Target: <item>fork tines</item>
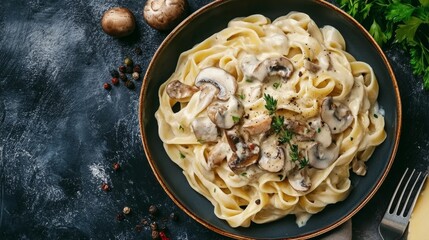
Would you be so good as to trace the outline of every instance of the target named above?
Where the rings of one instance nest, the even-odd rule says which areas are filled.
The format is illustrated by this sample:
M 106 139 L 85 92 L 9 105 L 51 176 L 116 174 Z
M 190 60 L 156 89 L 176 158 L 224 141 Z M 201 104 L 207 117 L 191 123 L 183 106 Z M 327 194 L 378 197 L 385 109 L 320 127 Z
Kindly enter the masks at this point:
M 421 190 L 428 175 L 426 171 L 426 173 L 418 172 L 414 168 L 410 174 L 407 168 L 402 177 L 395 191 L 387 209 L 388 213 L 404 217 L 409 217 L 411 214 L 417 200 L 419 194 Z M 401 189 L 403 190 L 398 195 L 398 191 Z

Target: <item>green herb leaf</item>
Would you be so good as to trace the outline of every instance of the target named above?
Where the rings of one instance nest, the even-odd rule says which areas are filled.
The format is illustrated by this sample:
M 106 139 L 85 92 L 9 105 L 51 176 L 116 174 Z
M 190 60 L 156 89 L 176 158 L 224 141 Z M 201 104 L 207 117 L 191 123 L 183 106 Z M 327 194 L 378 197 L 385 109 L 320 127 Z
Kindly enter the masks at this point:
M 279 133 L 279 138 L 278 140 L 280 144 L 289 143 L 292 138 L 293 134 L 292 132 L 286 129 L 282 129 L 284 130 Z
M 386 42 L 387 42 L 388 38 L 387 37 L 384 33 L 380 26 L 377 22 L 378 21 L 374 20 L 369 30 L 370 33 L 374 38 L 377 42 L 377 43 L 381 45 Z
M 412 5 L 400 3 L 401 2 L 396 2 L 388 5 L 386 19 L 395 22 L 407 21 L 412 15 L 415 9 Z
M 294 162 L 298 160 L 299 158 L 299 153 L 298 146 L 296 145 L 291 145 L 290 147 L 290 151 L 289 153 L 292 161 Z
M 232 119 L 235 124 L 239 122 L 240 121 L 240 117 L 234 116 L 232 116 Z
M 281 87 L 282 83 L 281 85 L 281 82 L 275 82 L 274 84 L 273 82 L 273 86 L 275 89 L 279 89 L 277 88 Z
M 185 155 L 181 152 L 179 152 L 181 160 L 182 159 L 186 158 L 185 157 Z
M 184 129 L 182 125 L 179 125 L 179 130 L 184 131 Z
M 418 28 L 423 22 L 422 20 L 416 17 L 412 17 L 403 24 L 400 24 L 395 32 L 396 34 L 396 40 L 397 42 L 401 42 L 405 41 L 409 44 L 414 45 L 416 45 L 415 39 L 415 35 Z
M 272 115 L 276 112 L 277 108 L 277 100 L 272 97 L 272 96 L 268 94 L 264 94 L 264 98 L 265 102 L 266 102 L 265 107 L 269 112 L 270 115 Z

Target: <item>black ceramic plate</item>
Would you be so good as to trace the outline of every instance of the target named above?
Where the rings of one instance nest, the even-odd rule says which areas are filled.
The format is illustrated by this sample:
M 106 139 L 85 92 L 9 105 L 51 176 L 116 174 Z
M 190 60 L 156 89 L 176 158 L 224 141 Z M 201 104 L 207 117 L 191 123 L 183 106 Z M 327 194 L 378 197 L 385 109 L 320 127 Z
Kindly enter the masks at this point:
M 165 40 L 155 54 L 146 72 L 140 98 L 140 109 L 139 116 L 142 139 L 146 155 L 155 175 L 163 188 L 176 204 L 194 219 L 215 232 L 234 238 L 260 238 L 267 239 L 290 238 L 307 238 L 316 236 L 332 229 L 349 219 L 367 203 L 383 182 L 392 164 L 398 146 L 401 121 L 401 107 L 399 94 L 396 81 L 392 70 L 384 54 L 367 32 L 353 19 L 334 6 L 323 1 L 307 0 L 224 0 L 213 2 L 194 13 L 178 26 Z M 158 135 L 158 128 L 154 113 L 159 108 L 158 93 L 159 86 L 173 73 L 180 53 L 191 48 L 206 38 L 226 27 L 228 22 L 235 17 L 246 16 L 253 14 L 262 14 L 273 20 L 278 17 L 286 14 L 291 11 L 300 11 L 308 14 L 319 26 L 332 25 L 341 32 L 346 41 L 347 49 L 356 59 L 369 63 L 373 68 L 378 79 L 380 87 L 379 104 L 385 109 L 385 115 L 387 138 L 376 150 L 368 163 L 368 171 L 365 177 L 352 176 L 352 192 L 345 201 L 327 207 L 321 212 L 311 217 L 304 227 L 298 228 L 293 215 L 274 222 L 260 225 L 253 224 L 248 228 L 232 228 L 224 221 L 219 219 L 214 215 L 211 203 L 192 189 L 188 184 L 180 168 L 170 160 L 164 150 L 163 145 Z

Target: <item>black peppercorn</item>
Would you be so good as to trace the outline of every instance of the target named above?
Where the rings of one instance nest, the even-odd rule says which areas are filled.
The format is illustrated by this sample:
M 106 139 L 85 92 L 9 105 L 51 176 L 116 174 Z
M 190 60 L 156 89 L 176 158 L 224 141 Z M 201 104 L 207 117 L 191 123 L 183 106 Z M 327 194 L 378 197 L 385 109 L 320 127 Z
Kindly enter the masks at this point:
M 126 66 L 122 65 L 119 67 L 119 71 L 122 73 L 125 73 L 126 71 Z
M 129 89 L 135 89 L 135 86 L 133 82 L 129 80 L 125 82 L 125 86 Z
M 149 213 L 153 216 L 157 215 L 158 213 L 158 208 L 154 205 L 150 205 L 149 208 Z
M 121 221 L 123 221 L 125 219 L 125 215 L 122 213 L 118 213 L 116 217 L 116 220 Z
M 135 226 L 135 231 L 140 232 L 143 230 L 143 226 L 139 224 Z
M 141 67 L 139 64 L 136 64 L 133 69 L 134 72 L 141 73 L 142 72 Z
M 114 78 L 120 77 L 119 76 L 119 72 L 116 70 L 114 69 L 110 71 L 111 76 Z
M 135 53 L 138 55 L 142 55 L 142 49 L 140 47 L 136 47 L 135 49 Z
M 119 75 L 119 77 L 123 82 L 124 80 L 124 82 L 128 80 L 127 76 L 126 75 L 126 74 L 121 72 Z

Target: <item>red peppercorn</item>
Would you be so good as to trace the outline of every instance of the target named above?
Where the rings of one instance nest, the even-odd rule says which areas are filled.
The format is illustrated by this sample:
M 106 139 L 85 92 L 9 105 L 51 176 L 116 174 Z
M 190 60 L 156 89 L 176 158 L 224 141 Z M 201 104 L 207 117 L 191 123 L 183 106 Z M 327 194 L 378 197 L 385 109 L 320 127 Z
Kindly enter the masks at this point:
M 116 171 L 120 170 L 120 164 L 118 163 L 114 163 L 113 165 L 113 169 Z
M 116 77 L 115 77 L 111 79 L 112 84 L 114 85 L 118 85 L 119 83 L 119 79 Z
M 101 189 L 106 192 L 110 190 L 110 188 L 108 184 L 107 183 L 103 183 L 101 186 Z
M 133 69 L 133 72 L 136 72 L 141 73 L 142 72 L 141 67 L 139 64 L 136 64 Z
M 124 73 L 126 72 L 126 66 L 122 65 L 119 67 L 119 72 Z
M 109 90 L 111 89 L 111 85 L 108 83 L 104 83 L 103 86 L 104 89 Z
M 159 231 L 159 235 L 161 239 L 162 240 L 169 240 L 171 239 L 167 237 L 165 233 L 161 231 L 160 233 Z
M 125 215 L 122 213 L 118 213 L 116 216 L 116 220 L 121 221 L 123 221 L 125 219 Z

